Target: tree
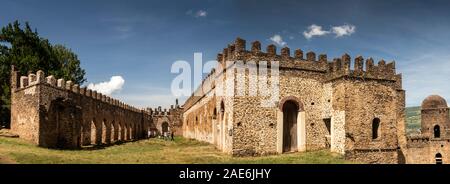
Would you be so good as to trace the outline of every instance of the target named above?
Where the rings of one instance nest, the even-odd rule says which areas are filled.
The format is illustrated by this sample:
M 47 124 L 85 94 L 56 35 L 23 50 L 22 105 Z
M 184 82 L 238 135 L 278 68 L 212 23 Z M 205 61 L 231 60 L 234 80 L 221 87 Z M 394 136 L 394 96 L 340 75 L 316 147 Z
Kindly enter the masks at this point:
M 80 66 L 80 62 L 76 54 L 71 51 L 71 49 L 65 47 L 65 46 L 60 45 L 56 45 L 54 46 L 53 47 L 53 51 L 60 66 L 60 70 L 56 70 L 55 73 L 56 76 L 61 76 L 65 78 L 66 80 L 70 80 L 73 81 L 78 84 L 81 84 L 87 80 L 84 78 L 85 72 Z
M 23 29 L 19 22 L 15 21 L 2 28 L 0 34 L 0 111 L 1 123 L 5 122 L 9 125 L 10 113 L 10 79 L 11 65 L 15 65 L 19 72 L 23 75 L 40 70 L 44 71 L 48 75 L 53 75 L 57 78 L 63 78 L 66 80 L 70 80 L 80 85 L 87 80 L 84 78 L 85 72 L 80 66 L 80 62 L 75 53 L 61 45 L 52 46 L 48 40 L 39 36 L 37 30 L 33 31 L 27 21 Z

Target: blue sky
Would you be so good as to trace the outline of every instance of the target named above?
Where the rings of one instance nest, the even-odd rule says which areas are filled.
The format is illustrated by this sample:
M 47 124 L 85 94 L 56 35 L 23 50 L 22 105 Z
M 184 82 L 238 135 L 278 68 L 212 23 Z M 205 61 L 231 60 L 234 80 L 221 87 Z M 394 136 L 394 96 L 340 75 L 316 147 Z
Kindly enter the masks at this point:
M 344 53 L 349 53 L 353 58 L 357 55 L 361 55 L 365 58 L 372 57 L 376 60 L 396 61 L 398 72 L 403 73 L 403 83 L 407 98 L 407 106 L 419 105 L 428 94 L 438 94 L 448 99 L 450 98 L 450 2 L 446 1 L 413 1 L 409 0 L 371 1 L 354 0 L 332 1 L 269 1 L 259 0 L 237 1 L 190 0 L 178 1 L 99 0 L 95 1 L 81 0 L 77 1 L 49 0 L 0 0 L 0 27 L 15 20 L 29 21 L 43 37 L 48 38 L 51 42 L 65 45 L 77 53 L 87 74 L 88 84 L 109 81 L 112 76 L 121 76 L 124 81 L 121 90 L 113 92 L 112 96 L 139 107 L 162 105 L 165 108 L 175 101 L 170 92 L 171 81 L 177 75 L 170 73 L 172 63 L 177 60 L 186 60 L 192 63 L 194 52 L 202 52 L 204 61 L 213 60 L 219 51 L 238 36 L 246 39 L 248 43 L 255 40 L 260 40 L 264 46 L 274 42 L 271 38 L 278 34 L 278 44 L 285 44 L 292 49 L 297 48 L 328 54 L 328 58 L 339 57 Z M 312 25 L 322 26 L 322 31 L 329 33 L 308 38 L 303 34 Z M 332 27 L 353 26 L 354 30 L 350 33 L 340 36 L 332 32 Z

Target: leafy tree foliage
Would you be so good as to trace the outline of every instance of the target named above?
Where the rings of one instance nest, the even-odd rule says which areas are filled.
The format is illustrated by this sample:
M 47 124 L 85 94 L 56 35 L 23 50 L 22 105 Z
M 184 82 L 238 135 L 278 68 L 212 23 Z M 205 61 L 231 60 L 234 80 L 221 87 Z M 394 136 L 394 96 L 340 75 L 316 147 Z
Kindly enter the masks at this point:
M 77 55 L 67 48 L 61 45 L 57 45 L 53 46 L 48 40 L 39 36 L 36 30 L 33 31 L 31 27 L 27 22 L 23 28 L 22 28 L 19 22 L 15 21 L 2 28 L 0 34 L 0 119 L 1 123 L 5 123 L 8 127 L 10 119 L 10 96 L 11 92 L 10 79 L 11 65 L 15 65 L 21 75 L 26 75 L 30 72 L 35 72 L 38 70 L 43 70 L 48 75 L 53 75 L 57 78 L 63 78 L 66 80 L 70 80 L 80 85 L 87 80 L 84 78 L 85 72 L 80 66 L 80 62 L 77 57 Z

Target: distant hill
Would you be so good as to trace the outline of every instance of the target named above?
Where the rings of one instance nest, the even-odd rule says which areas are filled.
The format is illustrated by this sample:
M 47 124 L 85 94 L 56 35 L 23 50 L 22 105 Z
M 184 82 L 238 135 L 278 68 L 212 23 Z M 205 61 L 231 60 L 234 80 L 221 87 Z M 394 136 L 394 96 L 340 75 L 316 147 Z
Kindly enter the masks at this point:
M 407 107 L 406 110 L 406 128 L 407 134 L 420 133 L 421 123 L 421 107 L 419 106 L 417 107 Z

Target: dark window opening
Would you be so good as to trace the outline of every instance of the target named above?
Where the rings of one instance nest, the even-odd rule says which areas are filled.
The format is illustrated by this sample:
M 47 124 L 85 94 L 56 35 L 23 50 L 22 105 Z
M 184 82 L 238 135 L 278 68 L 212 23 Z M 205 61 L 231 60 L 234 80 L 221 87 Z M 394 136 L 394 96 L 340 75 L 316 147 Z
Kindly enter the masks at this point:
M 380 120 L 379 118 L 375 118 L 372 123 L 372 139 L 377 139 L 379 136 L 379 132 Z
M 221 118 L 223 121 L 224 116 L 225 108 L 224 102 L 222 100 L 220 107 L 220 112 Z
M 439 125 L 435 125 L 434 128 L 434 138 L 440 138 L 440 126 Z
M 214 108 L 213 115 L 212 119 L 216 119 L 217 117 L 217 110 L 218 109 Z

